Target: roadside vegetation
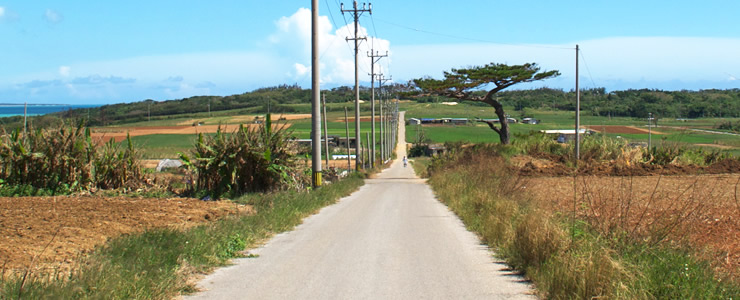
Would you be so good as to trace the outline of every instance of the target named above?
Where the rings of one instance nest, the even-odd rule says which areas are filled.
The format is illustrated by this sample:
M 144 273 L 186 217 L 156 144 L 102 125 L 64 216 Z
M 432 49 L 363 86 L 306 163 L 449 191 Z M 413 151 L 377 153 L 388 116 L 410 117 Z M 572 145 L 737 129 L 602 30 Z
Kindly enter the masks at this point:
M 241 127 L 237 132 L 227 134 L 222 132 L 207 136 L 200 135 L 190 152 L 181 154 L 185 167 L 186 186 L 182 194 L 199 196 L 207 201 L 229 196 L 235 203 L 252 206 L 254 213 L 237 217 L 229 217 L 190 229 L 154 228 L 142 232 L 115 237 L 93 251 L 79 257 L 71 271 L 44 272 L 34 269 L 34 259 L 24 272 L 2 268 L 0 275 L 0 299 L 34 299 L 127 298 L 168 299 L 194 290 L 193 276 L 228 263 L 228 259 L 244 256 L 243 250 L 254 247 L 274 234 L 289 230 L 300 223 L 303 218 L 349 194 L 363 184 L 364 173 L 356 173 L 315 190 L 307 188 L 306 167 L 296 164 L 295 146 L 286 127 L 271 124 L 269 115 L 264 125 L 250 128 Z M 89 192 L 99 189 L 112 189 L 96 193 L 103 194 L 133 193 L 141 196 L 141 190 L 133 190 L 146 181 L 137 160 L 136 149 L 130 139 L 123 143 L 109 142 L 99 147 L 91 138 L 89 129 L 80 124 L 76 127 L 63 126 L 55 130 L 35 130 L 24 136 L 18 131 L 4 135 L 0 146 L 2 191 L 23 191 L 23 195 L 67 194 L 73 192 Z M 161 196 L 156 193 L 147 193 L 151 196 Z M 26 186 L 32 187 L 27 193 Z M 175 176 L 181 172 L 169 174 Z
M 307 183 L 305 174 L 301 174 L 296 165 L 295 150 L 295 144 L 291 140 L 286 127 L 279 125 L 273 128 L 269 113 L 264 126 L 250 129 L 241 125 L 237 131 L 230 134 L 223 133 L 219 130 L 215 135 L 204 138 L 202 133 L 190 154 L 182 153 L 180 157 L 189 172 L 189 192 L 197 194 L 208 193 L 211 198 L 217 199 L 225 195 L 233 197 L 250 192 L 263 192 L 281 189 L 292 189 L 296 190 L 305 189 Z
M 29 130 L 25 135 L 18 129 L 11 133 L 3 132 L 0 138 L 0 195 L 5 196 L 32 195 L 54 195 L 100 188 L 105 189 L 136 188 L 143 184 L 143 173 L 138 163 L 139 155 L 129 138 L 123 144 L 112 141 L 99 146 L 92 141 L 89 129 L 80 124 L 75 127 L 65 124 L 55 130 Z
M 509 146 L 493 145 L 478 145 L 465 148 L 453 147 L 446 155 L 432 159 L 426 173 L 437 196 L 462 218 L 467 227 L 480 235 L 484 242 L 496 250 L 498 255 L 533 281 L 542 297 L 556 299 L 618 298 L 623 299 L 730 299 L 740 295 L 740 284 L 727 274 L 715 272 L 712 264 L 701 255 L 701 250 L 687 247 L 679 237 L 683 230 L 692 226 L 693 216 L 701 210 L 709 195 L 702 196 L 696 186 L 685 186 L 686 193 L 677 198 L 659 194 L 652 195 L 647 203 L 638 203 L 629 185 L 608 187 L 610 192 L 577 187 L 576 183 L 582 180 L 572 171 L 574 189 L 579 189 L 580 196 L 571 203 L 572 207 L 557 207 L 534 197 L 527 191 L 528 180 L 507 162 L 507 156 L 540 148 L 545 153 L 560 151 L 561 145 L 553 146 L 547 142 L 532 141 Z M 619 156 L 617 151 L 608 151 L 612 146 L 595 143 L 592 148 L 586 147 L 585 153 L 603 153 L 607 156 Z M 669 209 L 661 214 L 659 209 Z
M 186 230 L 163 228 L 151 229 L 141 233 L 121 236 L 112 240 L 85 257 L 71 273 L 38 274 L 30 272 L 13 276 L 4 274 L 0 281 L 0 298 L 11 299 L 170 299 L 181 293 L 195 292 L 192 277 L 228 263 L 229 259 L 248 256 L 242 250 L 256 247 L 262 242 L 275 234 L 289 230 L 301 223 L 302 218 L 315 213 L 321 208 L 332 203 L 356 190 L 364 182 L 361 174 L 357 173 L 335 183 L 312 191 L 286 191 L 263 194 L 248 194 L 233 201 L 252 205 L 256 212 L 251 215 L 229 218 Z

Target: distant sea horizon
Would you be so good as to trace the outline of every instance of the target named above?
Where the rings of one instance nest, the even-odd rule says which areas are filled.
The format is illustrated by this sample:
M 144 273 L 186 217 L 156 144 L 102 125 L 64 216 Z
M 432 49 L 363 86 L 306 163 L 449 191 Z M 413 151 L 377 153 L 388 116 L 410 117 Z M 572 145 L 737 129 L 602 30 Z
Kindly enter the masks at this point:
M 75 109 L 86 108 L 92 108 L 102 106 L 102 104 L 76 105 L 41 104 L 29 104 L 27 107 L 27 116 L 34 116 L 43 115 L 51 113 Z M 24 104 L 6 104 L 0 103 L 0 118 L 16 116 L 24 116 Z

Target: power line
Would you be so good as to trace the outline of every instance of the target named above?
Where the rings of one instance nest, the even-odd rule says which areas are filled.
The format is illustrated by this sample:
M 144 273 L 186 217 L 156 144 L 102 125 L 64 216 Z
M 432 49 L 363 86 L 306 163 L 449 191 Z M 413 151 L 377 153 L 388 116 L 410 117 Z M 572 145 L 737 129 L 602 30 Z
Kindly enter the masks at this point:
M 331 8 L 329 6 L 328 0 L 324 0 L 327 6 L 327 11 L 328 9 L 333 24 L 338 31 L 339 27 L 338 25 L 337 25 L 331 12 Z M 346 18 L 344 18 L 344 14 L 342 14 L 345 23 L 345 27 L 346 27 L 348 32 L 348 36 L 350 36 L 351 35 Z M 352 50 L 350 46 L 348 40 L 346 44 L 351 53 Z M 341 8 L 341 4 L 337 1 L 335 0 L 336 6 Z M 336 39 L 332 41 L 332 45 Z M 323 53 L 322 56 L 323 58 Z
M 585 65 L 590 79 L 595 90 L 597 87 L 590 71 L 590 69 L 583 54 L 583 50 L 582 49 L 578 52 L 580 52 L 580 55 Z
M 465 37 L 442 33 L 435 32 L 416 28 L 380 19 L 378 21 L 391 25 L 413 31 L 434 35 L 457 39 L 479 42 L 494 44 L 512 46 L 520 47 L 539 48 L 553 49 L 564 50 L 573 50 L 573 48 L 567 47 L 547 46 L 541 45 L 519 44 L 515 44 L 496 42 L 488 40 L 473 38 Z

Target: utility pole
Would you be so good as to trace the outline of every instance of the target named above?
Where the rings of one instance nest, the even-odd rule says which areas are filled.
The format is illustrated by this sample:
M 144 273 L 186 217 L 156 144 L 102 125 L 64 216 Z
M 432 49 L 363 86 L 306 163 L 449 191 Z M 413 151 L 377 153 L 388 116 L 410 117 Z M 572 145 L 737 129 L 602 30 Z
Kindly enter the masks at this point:
M 326 163 L 326 167 L 329 168 L 329 156 L 328 135 L 328 126 L 327 119 L 325 94 L 323 94 L 322 102 L 323 112 L 323 119 L 324 135 L 324 139 L 325 153 L 326 157 L 325 159 Z
M 371 77 L 371 126 L 372 144 L 368 147 L 370 147 L 370 164 L 371 168 L 375 168 L 376 152 L 375 119 L 375 91 L 374 84 L 376 75 L 380 75 L 375 73 L 374 66 L 381 58 L 389 56 L 387 51 L 385 55 L 378 54 L 378 52 L 371 49 L 367 56 L 371 58 L 371 74 L 369 74 Z
M 651 132 L 652 122 L 653 116 L 652 118 L 652 113 L 649 113 L 648 122 L 649 134 L 648 147 L 648 151 L 650 151 L 651 147 Z
M 576 104 L 575 127 L 576 128 L 575 137 L 575 160 L 577 166 L 580 156 L 580 133 L 579 135 L 580 127 L 580 100 L 579 77 L 579 45 L 576 45 L 576 70 L 575 74 Z
M 358 60 L 358 46 L 359 40 L 366 40 L 366 37 L 358 38 L 358 25 L 361 14 L 365 12 L 372 14 L 372 4 L 369 4 L 369 8 L 366 8 L 364 2 L 362 9 L 358 9 L 357 1 L 353 1 L 353 9 L 345 10 L 342 2 L 341 9 L 342 14 L 349 12 L 353 14 L 354 18 L 354 23 L 355 33 L 353 38 L 346 38 L 347 41 L 354 40 L 355 48 L 354 47 L 355 63 L 355 127 L 356 149 L 360 149 L 361 145 L 360 130 L 360 114 L 359 83 Z M 356 155 L 356 170 L 360 171 L 361 167 L 360 157 Z
M 24 105 L 24 132 L 23 130 L 24 135 L 24 139 L 26 139 L 27 125 L 27 102 L 25 102 Z
M 351 167 L 350 145 L 349 133 L 348 114 L 348 110 L 346 106 L 344 107 L 345 117 L 346 137 L 346 148 L 347 152 L 348 172 L 350 172 L 352 168 Z
M 385 97 L 381 96 L 380 114 L 381 120 L 380 119 L 381 125 L 380 129 L 381 141 L 381 160 L 384 162 L 387 156 L 389 156 L 386 148 L 388 143 L 387 139 L 384 135 L 384 131 L 388 132 L 387 131 L 385 120 L 388 118 L 384 116 L 383 108 L 385 100 Z M 382 96 L 383 90 L 382 86 L 385 81 L 391 80 L 389 77 L 387 80 L 381 72 L 378 76 L 379 88 Z
M 381 82 L 382 73 L 378 74 L 379 90 L 380 101 L 379 105 L 380 127 L 380 156 L 381 164 L 385 162 L 385 152 L 384 145 L 385 147 L 384 128 L 385 124 L 384 123 L 385 118 L 384 117 L 384 108 L 383 110 L 384 103 L 384 99 L 382 93 L 383 92 L 382 87 L 382 80 Z
M 319 9 L 318 0 L 312 0 L 312 134 L 312 185 L 315 189 L 322 185 L 321 147 L 321 125 L 320 86 L 319 81 L 320 77 L 319 68 L 319 43 L 318 30 L 319 32 L 318 22 L 319 16 L 318 11 Z

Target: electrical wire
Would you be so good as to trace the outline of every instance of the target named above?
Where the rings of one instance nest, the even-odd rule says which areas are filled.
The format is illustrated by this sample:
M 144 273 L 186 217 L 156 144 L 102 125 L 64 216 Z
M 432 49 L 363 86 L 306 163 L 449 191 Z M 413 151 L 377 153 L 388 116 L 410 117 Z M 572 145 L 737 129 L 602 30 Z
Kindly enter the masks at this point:
M 589 67 L 586 60 L 582 49 L 580 49 L 579 53 L 583 61 L 592 84 L 595 90 L 596 89 L 598 88 L 596 85 L 592 75 Z
M 435 32 L 403 25 L 381 19 L 377 19 L 381 22 L 391 25 L 409 30 L 428 34 L 457 39 L 494 44 L 512 46 L 520 47 L 537 48 L 553 49 L 564 50 L 573 50 L 574 48 L 567 47 L 547 46 L 542 45 L 520 44 L 515 44 L 496 42 L 488 40 L 479 39 L 459 36 L 448 34 Z

